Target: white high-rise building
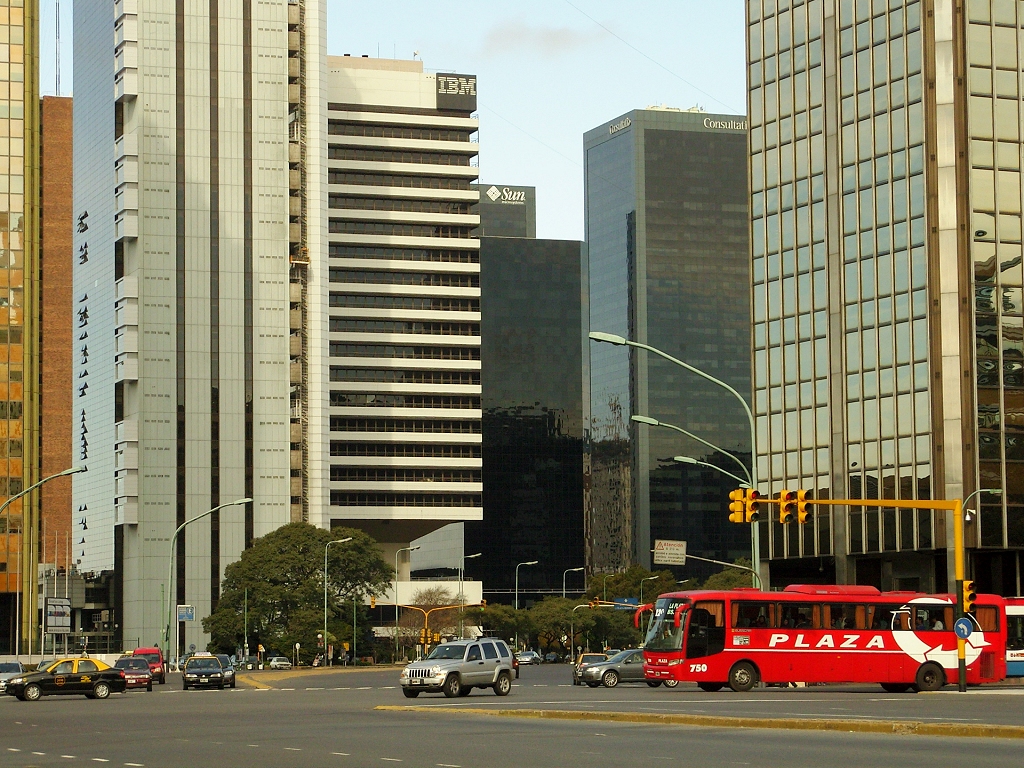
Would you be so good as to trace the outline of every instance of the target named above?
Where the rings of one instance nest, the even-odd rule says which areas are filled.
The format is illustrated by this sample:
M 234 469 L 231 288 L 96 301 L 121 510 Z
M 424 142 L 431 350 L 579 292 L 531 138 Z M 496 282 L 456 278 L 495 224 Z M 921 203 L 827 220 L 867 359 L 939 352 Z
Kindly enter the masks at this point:
M 344 56 L 327 58 L 325 136 L 307 151 L 323 159 L 321 174 L 307 163 L 307 179 L 320 178 L 326 195 L 310 189 L 308 198 L 322 204 L 319 247 L 310 241 L 311 262 L 303 287 L 292 294 L 302 318 L 302 356 L 293 359 L 302 369 L 293 409 L 307 435 L 292 448 L 302 450 L 303 498 L 303 516 L 320 527 L 351 526 L 367 531 L 381 543 L 389 562 L 399 553 L 399 582 L 408 580 L 408 556 L 398 551 L 417 538 L 451 523 L 481 519 L 480 300 L 476 202 L 477 158 L 476 77 L 423 72 L 422 62 Z M 400 583 L 399 598 L 408 596 Z
M 306 150 L 317 138 L 305 115 L 321 113 L 325 13 L 319 1 L 227 0 L 120 0 L 113 4 L 75 4 L 75 176 L 77 333 L 75 420 L 81 461 L 90 469 L 74 485 L 75 522 L 100 544 L 76 553 L 83 571 L 115 568 L 114 618 L 125 647 L 162 641 L 168 602 L 196 606 L 197 620 L 215 608 L 225 568 L 252 540 L 292 520 L 290 505 L 289 280 L 293 261 L 301 262 L 320 219 L 306 196 Z M 255 502 L 227 508 L 189 525 L 175 546 L 176 576 L 168 601 L 167 586 L 171 539 L 177 526 L 217 506 L 247 496 Z M 199 621 L 182 623 L 177 642 L 206 646 Z

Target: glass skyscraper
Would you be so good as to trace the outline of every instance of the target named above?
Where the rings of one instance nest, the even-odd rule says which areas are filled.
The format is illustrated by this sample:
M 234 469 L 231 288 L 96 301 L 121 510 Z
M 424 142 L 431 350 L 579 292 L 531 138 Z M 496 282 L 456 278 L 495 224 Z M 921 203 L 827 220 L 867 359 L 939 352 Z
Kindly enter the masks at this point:
M 981 589 L 1018 595 L 1020 579 L 1019 547 L 1024 547 L 1024 450 L 1024 331 L 1022 326 L 1020 49 L 1022 21 L 1016 1 L 996 0 L 913 2 L 902 0 L 748 0 L 748 37 L 755 397 L 759 471 L 765 489 L 806 488 L 832 498 L 961 498 L 980 488 L 1000 488 L 1001 496 L 986 494 L 967 528 L 973 573 Z M 900 589 L 945 589 L 952 581 L 952 519 L 942 513 L 826 507 L 806 526 L 763 526 L 774 580 L 811 577 Z
M 591 330 L 618 334 L 656 347 L 718 377 L 741 392 L 750 392 L 748 208 L 745 117 L 652 107 L 623 115 L 585 134 L 586 239 L 589 253 Z M 655 539 L 687 540 L 691 553 L 723 560 L 750 555 L 749 529 L 727 523 L 727 494 L 736 482 L 717 472 L 678 465 L 671 458 L 682 454 L 728 468 L 733 460 L 669 430 L 637 426 L 629 417 L 637 413 L 671 423 L 698 435 L 747 462 L 750 450 L 748 421 L 729 393 L 658 357 L 620 347 L 592 343 L 589 409 L 591 465 L 588 523 L 591 566 L 596 571 L 612 571 L 636 562 L 649 566 Z M 700 569 L 688 565 L 686 575 L 700 575 Z

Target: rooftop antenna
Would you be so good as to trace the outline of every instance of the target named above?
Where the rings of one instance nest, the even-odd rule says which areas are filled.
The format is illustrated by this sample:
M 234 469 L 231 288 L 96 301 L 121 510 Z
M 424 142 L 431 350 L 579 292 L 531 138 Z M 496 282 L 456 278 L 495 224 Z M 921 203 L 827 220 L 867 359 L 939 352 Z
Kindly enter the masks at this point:
M 55 4 L 56 16 L 56 95 L 61 96 L 60 69 L 61 71 L 60 54 L 61 45 L 60 42 L 60 0 L 56 0 Z

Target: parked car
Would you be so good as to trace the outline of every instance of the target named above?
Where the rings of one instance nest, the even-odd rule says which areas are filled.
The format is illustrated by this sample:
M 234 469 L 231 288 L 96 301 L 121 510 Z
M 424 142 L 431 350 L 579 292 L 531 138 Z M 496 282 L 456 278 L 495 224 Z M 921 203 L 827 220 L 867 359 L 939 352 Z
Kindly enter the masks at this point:
M 11 662 L 0 662 L 0 695 L 5 692 L 7 681 L 24 673 L 25 669 L 23 665 L 17 661 Z
M 99 660 L 82 657 L 55 660 L 37 671 L 13 677 L 7 681 L 6 694 L 15 696 L 20 700 L 36 701 L 46 695 L 83 695 L 91 699 L 106 699 L 112 692 L 119 693 L 126 689 L 124 670 L 113 669 Z
M 606 660 L 607 656 L 603 653 L 581 653 L 577 658 L 573 665 L 573 685 L 582 685 L 582 672 L 588 665 Z
M 183 690 L 201 687 L 216 687 L 223 690 L 226 683 L 223 669 L 217 657 L 209 653 L 197 653 L 187 660 L 182 671 L 182 684 Z
M 280 656 L 276 656 L 269 659 L 267 666 L 271 669 L 280 670 L 292 669 L 292 662 L 285 657 Z
M 516 654 L 516 658 L 520 665 L 524 665 L 541 664 L 541 656 L 537 653 L 533 651 L 524 651 Z
M 625 650 L 605 660 L 588 664 L 583 670 L 581 676 L 582 681 L 591 687 L 597 687 L 601 685 L 610 688 L 616 687 L 620 682 L 645 682 L 652 687 L 657 687 L 661 681 L 645 681 L 643 652 L 639 650 Z
M 436 646 L 426 658 L 408 665 L 401 671 L 400 680 L 404 695 L 408 698 L 415 698 L 422 692 L 443 692 L 446 697 L 468 696 L 474 688 L 491 688 L 497 696 L 506 696 L 511 691 L 513 675 L 513 655 L 503 640 L 492 638 L 480 638 L 475 640 L 456 640 Z
M 133 656 L 125 656 L 115 662 L 114 668 L 123 670 L 126 683 L 126 689 L 144 688 L 151 693 L 153 689 L 153 678 L 149 664 L 145 658 Z
M 161 684 L 166 683 L 166 666 L 164 657 L 160 648 L 156 647 L 141 647 L 135 649 L 132 655 L 144 658 L 148 663 L 154 680 Z
M 221 664 L 224 676 L 225 686 L 233 689 L 236 687 L 235 680 L 235 668 L 232 664 L 229 656 L 225 654 L 214 654 Z

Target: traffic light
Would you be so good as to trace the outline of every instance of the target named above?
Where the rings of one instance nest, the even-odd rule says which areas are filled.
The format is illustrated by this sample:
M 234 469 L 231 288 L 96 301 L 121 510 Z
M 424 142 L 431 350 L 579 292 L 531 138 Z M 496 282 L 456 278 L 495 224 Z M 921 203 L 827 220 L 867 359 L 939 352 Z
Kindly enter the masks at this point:
M 596 600 L 593 600 L 589 601 L 588 605 L 590 609 L 595 609 L 598 605 L 598 601 Z
M 780 492 L 779 501 L 779 523 L 786 524 L 793 522 L 796 518 L 797 506 L 797 496 L 796 492 L 788 490 L 784 490 Z
M 433 636 L 433 643 L 437 645 L 440 641 L 440 634 L 436 632 L 435 632 Z
M 742 488 L 730 492 L 729 497 L 730 501 L 729 508 L 729 521 L 735 523 L 745 523 L 745 506 L 744 502 L 745 496 L 745 492 Z
M 972 580 L 964 580 L 962 589 L 963 603 L 963 610 L 964 614 L 970 613 L 974 610 L 977 597 L 975 589 L 975 582 Z
M 809 522 L 813 519 L 814 513 L 813 506 L 806 490 L 797 490 L 797 519 L 800 524 L 804 524 Z
M 487 603 L 486 599 L 481 599 L 480 603 L 479 604 L 481 612 L 486 608 L 487 604 Z
M 748 489 L 746 494 L 745 507 L 746 522 L 750 523 L 757 522 L 760 517 L 759 509 L 761 505 L 760 501 L 762 497 L 760 493 L 753 489 Z
M 373 609 L 376 607 L 376 600 L 375 596 L 370 595 L 370 608 Z
M 420 636 L 419 641 L 421 645 L 426 644 L 428 640 L 428 633 L 426 629 L 420 628 Z

